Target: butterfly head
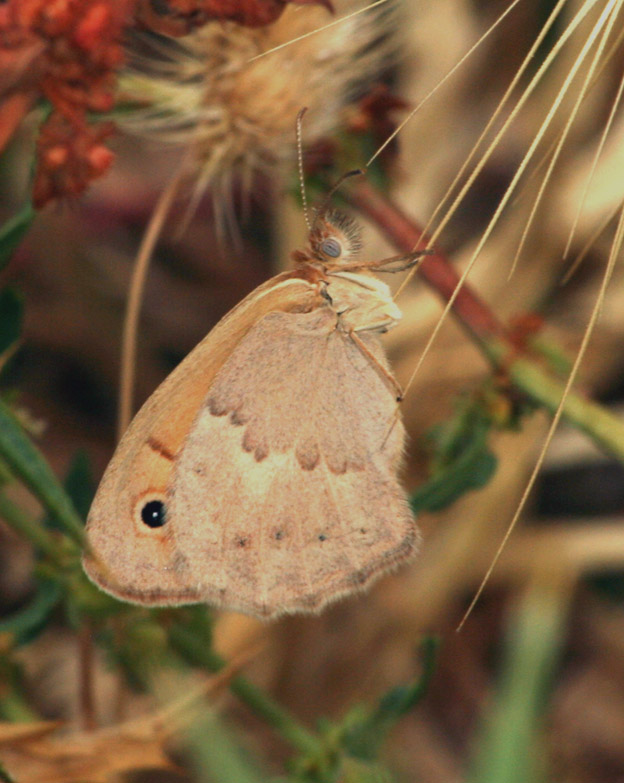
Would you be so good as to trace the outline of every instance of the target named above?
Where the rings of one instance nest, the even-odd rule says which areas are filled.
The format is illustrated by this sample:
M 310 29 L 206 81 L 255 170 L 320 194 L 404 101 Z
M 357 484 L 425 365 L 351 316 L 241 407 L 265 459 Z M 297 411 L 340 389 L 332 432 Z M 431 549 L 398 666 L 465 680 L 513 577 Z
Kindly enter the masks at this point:
M 320 261 L 329 266 L 337 266 L 352 261 L 360 251 L 362 245 L 360 228 L 356 221 L 347 215 L 335 210 L 317 216 L 309 235 L 309 245 L 313 258 Z
M 320 263 L 326 268 L 339 268 L 344 264 L 352 262 L 362 248 L 360 226 L 350 217 L 343 213 L 336 210 L 316 214 L 309 236 L 308 246 L 303 250 L 298 250 L 293 253 L 294 261 L 301 263 Z

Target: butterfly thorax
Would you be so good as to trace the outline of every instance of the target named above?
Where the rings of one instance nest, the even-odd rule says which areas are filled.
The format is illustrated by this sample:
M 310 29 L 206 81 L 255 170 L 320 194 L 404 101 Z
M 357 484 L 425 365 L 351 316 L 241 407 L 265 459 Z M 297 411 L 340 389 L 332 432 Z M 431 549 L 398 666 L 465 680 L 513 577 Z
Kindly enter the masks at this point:
M 383 282 L 367 272 L 345 272 L 330 273 L 326 291 L 329 297 L 328 304 L 337 314 L 339 327 L 348 332 L 384 332 L 396 325 L 403 315 L 393 299 L 389 287 Z
M 333 211 L 323 215 L 317 215 L 310 231 L 307 248 L 294 251 L 292 257 L 295 263 L 295 270 L 307 279 L 317 279 L 326 305 L 338 315 L 337 326 L 347 332 L 373 331 L 385 332 L 399 321 L 402 314 L 392 298 L 389 287 L 368 271 L 366 261 L 359 265 L 357 258 L 361 245 L 359 225 L 349 217 L 338 211 Z

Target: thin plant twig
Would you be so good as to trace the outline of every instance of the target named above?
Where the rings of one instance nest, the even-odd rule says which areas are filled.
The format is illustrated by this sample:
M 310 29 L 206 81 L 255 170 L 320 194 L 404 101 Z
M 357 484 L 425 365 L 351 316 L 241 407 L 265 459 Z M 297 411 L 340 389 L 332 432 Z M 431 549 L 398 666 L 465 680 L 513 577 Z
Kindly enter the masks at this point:
M 600 290 L 591 313 L 590 318 L 572 368 L 570 372 L 545 440 L 526 487 L 504 535 L 483 579 L 457 628 L 459 632 L 482 594 L 483 590 L 503 551 L 520 517 L 543 464 L 548 449 L 560 420 L 566 408 L 566 403 L 577 375 L 602 308 L 611 276 L 624 239 L 624 211 L 620 214 L 620 219 L 601 285 Z
M 388 2 L 388 0 L 373 0 L 375 1 L 346 15 L 338 18 L 328 23 L 308 32 L 291 39 L 283 43 L 257 55 L 249 59 L 250 62 L 260 59 L 286 47 L 293 45 L 304 39 L 334 27 L 360 14 L 365 13 L 375 8 Z
M 132 274 L 123 327 L 121 354 L 119 399 L 118 410 L 118 441 L 127 428 L 133 415 L 133 405 L 138 325 L 142 298 L 152 253 L 160 235 L 165 220 L 178 193 L 186 173 L 184 162 L 160 195 L 150 219 L 137 254 Z
M 453 300 L 452 311 L 493 366 L 506 373 L 513 385 L 534 402 L 555 414 L 564 395 L 565 385 L 550 375 L 537 363 L 525 356 L 518 356 L 517 348 L 509 338 L 503 326 L 487 306 L 465 282 Z M 400 250 L 407 252 L 416 247 L 427 247 L 427 240 L 418 227 L 389 199 L 365 181 L 361 181 L 347 196 L 351 203 L 373 221 Z M 602 406 L 587 398 L 569 391 L 561 414 L 568 422 L 585 433 L 602 449 L 624 464 L 624 424 Z M 450 301 L 460 277 L 440 250 L 436 248 L 434 254 L 426 256 L 419 268 L 419 275 L 446 301 Z
M 88 622 L 84 622 L 78 634 L 79 672 L 79 694 L 80 710 L 83 726 L 86 731 L 94 731 L 96 727 L 94 690 L 94 647 L 91 627 Z

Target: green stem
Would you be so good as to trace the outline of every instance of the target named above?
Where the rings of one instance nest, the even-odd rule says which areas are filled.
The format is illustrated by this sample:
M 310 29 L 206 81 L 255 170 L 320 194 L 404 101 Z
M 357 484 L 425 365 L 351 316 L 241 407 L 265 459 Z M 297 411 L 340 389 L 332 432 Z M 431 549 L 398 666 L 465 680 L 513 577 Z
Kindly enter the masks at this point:
M 231 681 L 230 688 L 244 703 L 258 715 L 265 719 L 282 737 L 303 754 L 310 755 L 318 755 L 320 742 L 313 733 L 309 731 L 301 724 L 287 711 L 271 699 L 249 680 L 241 676 L 237 676 Z
M 564 405 L 563 416 L 566 421 L 585 433 L 601 448 L 624 464 L 624 426 L 620 420 L 599 404 L 574 392 L 569 392 Z M 486 355 L 499 366 L 505 366 L 507 374 L 516 388 L 520 389 L 532 400 L 554 414 L 560 404 L 564 390 L 564 385 L 552 377 L 537 364 L 525 358 L 518 358 L 506 364 L 503 357 L 509 355 L 506 345 L 495 342 L 482 344 Z
M 235 676 L 230 683 L 230 690 L 256 714 L 272 726 L 285 740 L 303 754 L 318 754 L 320 742 L 316 736 L 296 720 L 296 718 L 270 698 L 259 688 L 243 676 Z M 212 649 L 207 648 L 203 642 L 198 642 L 192 633 L 180 628 L 171 628 L 169 632 L 173 643 L 192 662 L 205 667 L 214 672 L 222 670 L 227 662 Z
M 51 535 L 38 522 L 7 498 L 5 494 L 0 493 L 0 517 L 14 530 L 19 533 L 42 551 L 51 557 L 55 557 L 57 550 L 57 546 Z
M 438 637 L 426 637 L 422 642 L 423 658 L 423 669 L 419 680 L 410 686 L 390 691 L 391 703 L 383 699 L 377 709 L 377 720 L 385 722 L 386 733 L 408 712 L 414 708 L 428 692 L 430 684 L 436 669 L 437 653 L 440 644 Z M 396 698 L 396 694 L 400 692 L 400 698 Z
M 498 686 L 482 718 L 483 723 L 474 758 L 467 779 L 471 783 L 523 783 L 527 781 L 543 781 L 555 779 L 545 768 L 545 755 L 542 745 L 545 715 L 553 685 L 554 676 L 564 646 L 574 580 L 573 575 L 543 562 L 539 567 L 534 563 L 534 574 L 509 619 Z
M 525 357 L 517 357 L 517 346 L 510 340 L 504 327 L 497 319 L 486 303 L 482 301 L 466 282 L 456 291 L 460 278 L 442 251 L 436 247 L 432 255 L 427 256 L 419 266 L 419 275 L 446 301 L 453 299 L 453 313 L 493 365 L 508 376 L 516 387 L 526 394 L 530 399 L 554 413 L 562 399 L 565 386 L 542 369 L 537 362 Z M 350 193 L 349 200 L 375 223 L 401 251 L 408 252 L 414 248 L 428 246 L 422 232 L 396 204 L 364 180 Z M 620 461 L 624 463 L 624 424 L 600 405 L 571 391 L 566 398 L 563 410 L 564 419 L 584 432 L 598 445 Z
M 261 783 L 266 780 L 265 775 L 261 775 L 249 761 L 221 721 L 211 712 L 206 711 L 202 716 L 187 729 L 187 735 L 190 739 L 195 759 L 195 763 L 200 780 L 223 781 L 236 781 L 236 783 Z
M 5 222 L 0 228 L 0 269 L 2 269 L 8 262 L 30 227 L 37 213 L 30 201 L 28 201 L 15 216 Z

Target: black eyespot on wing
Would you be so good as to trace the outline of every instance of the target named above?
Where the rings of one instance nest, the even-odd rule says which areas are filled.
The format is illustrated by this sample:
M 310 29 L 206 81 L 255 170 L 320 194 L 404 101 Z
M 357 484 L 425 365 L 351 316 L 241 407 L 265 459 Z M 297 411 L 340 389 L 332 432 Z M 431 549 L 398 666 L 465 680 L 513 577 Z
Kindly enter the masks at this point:
M 151 528 L 155 528 L 162 527 L 166 522 L 166 510 L 163 502 L 159 500 L 151 500 L 144 504 L 141 510 L 141 519 L 144 524 Z

